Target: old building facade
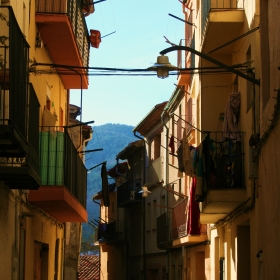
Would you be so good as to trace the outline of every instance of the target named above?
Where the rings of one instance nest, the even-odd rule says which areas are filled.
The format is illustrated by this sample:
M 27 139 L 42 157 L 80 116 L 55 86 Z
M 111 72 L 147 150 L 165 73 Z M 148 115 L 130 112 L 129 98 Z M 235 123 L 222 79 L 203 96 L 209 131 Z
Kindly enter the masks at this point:
M 87 172 L 79 152 L 83 150 L 92 133 L 91 127 L 76 119 L 75 108 L 69 104 L 70 89 L 87 89 L 88 83 L 86 70 L 71 69 L 75 66 L 87 67 L 89 60 L 89 33 L 86 26 L 81 1 L 28 1 L 0 1 L 0 162 L 0 219 L 1 229 L 0 238 L 1 254 L 0 279 L 76 279 L 78 269 L 81 233 L 81 223 L 87 221 L 86 203 L 87 179 Z
M 178 76 L 178 85 L 167 102 L 155 106 L 132 131 L 145 143 L 143 147 L 144 163 L 140 180 L 142 188 L 142 213 L 128 207 L 132 220 L 127 220 L 127 230 L 130 231 L 135 219 L 141 227 L 134 240 L 136 246 L 142 245 L 142 250 L 132 252 L 127 249 L 124 264 L 129 265 L 132 260 L 138 259 L 138 272 L 136 263 L 127 275 L 127 279 L 278 279 L 277 259 L 279 230 L 277 225 L 279 218 L 278 200 L 279 194 L 279 149 L 277 145 L 279 137 L 279 44 L 277 11 L 280 4 L 276 1 L 202 1 L 188 0 L 181 3 L 186 25 L 184 39 L 177 45 L 162 51 L 160 55 L 167 55 L 172 51 L 178 51 L 178 67 L 182 68 Z M 133 165 L 129 165 L 128 170 L 133 173 Z M 116 187 L 116 198 L 120 189 Z M 126 239 L 125 245 L 132 241 Z

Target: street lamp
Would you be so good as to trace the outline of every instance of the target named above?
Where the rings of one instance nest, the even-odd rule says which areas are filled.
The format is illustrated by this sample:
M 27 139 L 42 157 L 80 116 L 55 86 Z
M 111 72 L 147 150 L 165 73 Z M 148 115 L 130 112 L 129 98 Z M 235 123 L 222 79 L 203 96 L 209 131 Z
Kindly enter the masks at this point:
M 163 79 L 169 76 L 169 71 L 175 70 L 179 70 L 179 68 L 169 63 L 169 58 L 166 56 L 162 55 L 157 57 L 157 62 L 154 64 L 155 65 L 146 69 L 152 71 L 157 71 L 157 75 L 158 77 Z
M 194 54 L 199 56 L 204 59 L 218 66 L 223 69 L 227 70 L 227 71 L 235 74 L 251 82 L 256 85 L 260 86 L 260 80 L 256 79 L 237 70 L 232 67 L 225 64 L 213 58 L 190 47 L 184 46 L 172 46 L 172 47 L 165 49 L 160 52 L 161 56 L 158 56 L 157 63 L 155 63 L 153 67 L 146 68 L 148 69 L 146 70 L 157 71 L 158 77 L 163 78 L 169 77 L 168 76 L 168 72 L 174 70 L 180 70 L 180 69 L 170 64 L 168 58 L 168 57 L 164 55 L 166 54 L 173 51 L 183 50 L 188 51 Z

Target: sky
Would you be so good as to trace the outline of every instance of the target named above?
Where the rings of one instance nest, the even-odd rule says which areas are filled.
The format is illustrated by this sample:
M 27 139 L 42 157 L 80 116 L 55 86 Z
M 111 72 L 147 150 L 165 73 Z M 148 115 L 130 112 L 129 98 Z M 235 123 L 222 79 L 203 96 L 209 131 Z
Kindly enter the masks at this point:
M 133 69 L 146 69 L 155 63 L 160 51 L 172 46 L 165 40 L 164 36 L 171 42 L 177 44 L 184 38 L 184 23 L 168 14 L 183 18 L 182 5 L 179 0 L 108 0 L 95 4 L 95 12 L 86 17 L 88 29 L 100 30 L 102 40 L 98 48 L 90 47 L 90 67 L 99 67 Z M 81 90 L 71 90 L 70 97 L 70 103 L 82 107 L 81 122 L 94 121 L 94 127 L 108 123 L 123 124 L 135 126 L 152 110 L 155 105 L 169 100 L 175 88 L 177 81 L 176 75 L 160 80 L 156 75 L 150 76 L 123 76 L 118 75 L 110 76 L 89 76 L 89 88 L 82 91 L 82 105 L 81 101 Z M 169 62 L 177 66 L 177 51 L 168 54 Z

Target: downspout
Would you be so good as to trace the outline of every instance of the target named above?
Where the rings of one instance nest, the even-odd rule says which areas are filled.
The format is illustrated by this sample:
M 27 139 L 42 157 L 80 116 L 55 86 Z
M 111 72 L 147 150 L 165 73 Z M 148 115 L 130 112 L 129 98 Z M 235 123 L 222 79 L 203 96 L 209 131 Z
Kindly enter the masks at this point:
M 146 243 L 145 241 L 146 237 L 146 232 L 145 223 L 146 219 L 145 206 L 145 197 L 142 197 L 142 207 L 143 225 L 143 264 L 143 279 L 146 280 L 147 278 L 146 258 L 146 249 L 145 251 Z M 145 147 L 145 143 L 146 143 L 145 139 L 141 137 L 136 134 L 136 131 L 134 131 L 134 136 L 144 142 L 143 151 L 143 184 L 146 180 L 146 162 Z
M 14 238 L 15 238 L 14 242 L 13 261 L 12 279 L 15 280 L 19 279 L 18 278 L 19 273 L 19 202 L 15 201 L 15 222 L 14 227 L 15 225 L 15 234 Z M 19 196 L 19 191 L 17 190 L 15 190 L 16 198 L 18 194 Z
M 62 272 L 63 278 L 61 279 L 64 279 L 64 277 L 66 269 L 66 264 L 65 259 L 66 261 L 66 222 L 62 223 L 64 224 L 63 233 L 64 231 L 63 247 L 63 265 L 62 263 L 63 267 Z
M 168 149 L 169 148 L 165 149 L 165 160 L 165 180 L 167 186 L 169 182 L 169 151 Z M 168 141 L 169 129 L 164 121 L 164 116 L 166 112 L 166 107 L 165 107 L 161 115 L 161 121 L 163 125 L 166 129 L 166 135 L 165 133 L 166 139 L 166 145 L 164 146 L 168 147 Z M 167 264 L 166 271 L 169 276 L 169 261 L 170 255 L 168 250 L 167 252 L 166 261 Z M 169 196 L 167 192 L 166 203 L 167 208 L 169 204 L 168 199 Z M 169 280 L 169 277 L 168 278 Z

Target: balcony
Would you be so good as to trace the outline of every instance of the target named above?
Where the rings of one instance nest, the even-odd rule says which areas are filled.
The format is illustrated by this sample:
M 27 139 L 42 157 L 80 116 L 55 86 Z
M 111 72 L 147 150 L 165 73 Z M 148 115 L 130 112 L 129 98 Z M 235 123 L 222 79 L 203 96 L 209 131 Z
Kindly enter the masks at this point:
M 155 160 L 149 165 L 147 167 L 147 184 L 152 184 L 160 182 L 164 178 L 163 173 L 163 157 L 161 156 Z
M 121 221 L 112 221 L 114 222 L 106 223 L 99 223 L 98 230 L 98 239 L 99 245 L 108 245 L 115 246 L 124 245 L 125 243 L 123 228 L 123 222 Z
M 201 8 L 202 12 L 201 21 L 201 26 L 202 38 L 204 38 L 202 52 L 206 54 L 239 36 L 241 28 L 245 21 L 245 16 L 243 4 L 243 1 L 237 0 L 206 0 L 201 2 Z M 215 50 L 215 54 L 223 54 L 223 55 L 231 53 L 234 46 L 234 44 L 230 44 L 216 51 Z
M 1 6 L 0 21 L 0 181 L 4 181 L 11 189 L 38 189 L 40 185 L 38 148 L 39 104 L 32 86 L 28 82 L 28 74 L 27 70 L 28 60 L 28 45 L 18 25 L 11 7 L 5 7 Z M 28 116 L 32 114 L 32 122 Z
M 126 207 L 128 207 L 141 202 L 142 200 L 142 194 L 138 192 L 143 188 L 141 188 L 140 181 L 127 181 L 117 187 L 117 207 L 121 208 Z
M 42 185 L 38 191 L 30 191 L 29 196 L 29 202 L 40 208 L 59 221 L 64 222 L 87 222 L 86 202 L 87 182 L 87 172 L 82 160 L 79 155 L 67 131 L 64 131 L 62 127 L 42 127 L 40 134 L 40 174 Z
M 173 244 L 172 242 L 173 247 L 186 246 L 188 246 L 203 242 L 207 240 L 207 228 L 204 224 L 200 226 L 200 234 L 198 235 L 189 235 L 188 232 L 188 199 L 186 198 L 174 206 L 172 213 L 172 236 Z
M 162 250 L 164 250 L 176 247 L 184 246 L 188 246 L 203 242 L 207 240 L 207 229 L 206 225 L 201 225 L 200 230 L 200 235 L 189 235 L 187 230 L 188 218 L 188 209 L 187 211 L 188 204 L 187 198 L 175 205 L 171 212 L 165 213 L 157 218 L 157 247 Z
M 89 36 L 82 8 L 81 1 L 59 0 L 54 1 L 42 0 L 36 0 L 36 14 L 35 19 L 39 33 L 37 37 L 42 40 L 42 42 L 54 64 L 67 65 L 81 67 L 87 67 L 89 62 Z M 74 70 L 58 67 L 57 70 L 66 89 L 88 89 L 88 73 L 87 69 L 74 69 Z
M 223 218 L 235 209 L 242 203 L 246 201 L 246 190 L 244 176 L 244 148 L 243 143 L 244 133 L 235 133 L 236 137 L 231 139 L 227 138 L 228 134 L 221 132 L 211 132 L 209 135 L 208 149 L 214 151 L 206 159 L 206 172 L 207 190 L 202 204 L 201 223 L 216 223 L 218 220 Z

